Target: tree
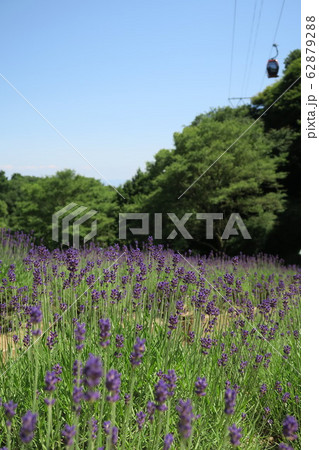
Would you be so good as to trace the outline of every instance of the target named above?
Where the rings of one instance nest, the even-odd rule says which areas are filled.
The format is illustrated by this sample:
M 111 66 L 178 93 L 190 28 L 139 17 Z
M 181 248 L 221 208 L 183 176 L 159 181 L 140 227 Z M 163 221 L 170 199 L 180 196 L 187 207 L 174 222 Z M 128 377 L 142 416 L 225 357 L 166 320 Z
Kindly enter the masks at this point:
M 283 77 L 273 85 L 269 86 L 262 92 L 252 99 L 253 108 L 252 113 L 255 118 L 268 108 L 293 84 L 293 86 L 282 96 L 280 100 L 271 107 L 263 117 L 266 131 L 282 130 L 286 129 L 293 132 L 292 139 L 287 149 L 288 150 L 286 161 L 281 165 L 280 169 L 288 174 L 283 181 L 283 186 L 287 194 L 287 201 L 285 210 L 279 215 L 273 231 L 269 236 L 267 244 L 267 249 L 272 253 L 276 252 L 285 257 L 288 262 L 296 262 L 301 245 L 300 217 L 301 213 L 301 141 L 300 125 L 301 105 L 301 84 L 299 79 L 301 72 L 301 51 L 298 49 L 291 52 L 285 60 L 285 68 Z
M 193 217 L 187 222 L 187 228 L 193 237 L 194 241 L 186 241 L 178 237 L 170 245 L 182 249 L 189 246 L 205 252 L 211 249 L 233 252 L 242 249 L 249 251 L 260 250 L 264 247 L 265 238 L 273 228 L 278 212 L 284 210 L 284 195 L 280 188 L 280 182 L 285 175 L 277 169 L 286 157 L 284 152 L 277 156 L 273 155 L 274 139 L 265 138 L 262 122 L 257 123 L 221 157 L 222 154 L 253 122 L 242 109 L 234 111 L 229 108 L 222 108 L 196 118 L 192 124 L 174 135 L 175 149 L 163 151 L 156 155 L 154 163 L 148 166 L 144 177 L 149 180 L 150 186 L 140 199 L 139 207 L 140 211 L 154 213 L 174 212 L 180 219 L 186 212 L 193 213 Z M 231 213 L 239 213 L 244 221 L 253 239 L 244 243 L 242 237 L 233 237 L 227 241 L 223 241 L 222 234 Z M 213 213 L 224 213 L 224 220 L 216 221 L 214 232 L 215 237 L 212 241 L 205 238 L 205 223 L 195 219 L 195 213 Z M 169 220 L 164 226 L 163 238 L 167 237 L 172 229 L 172 225 Z M 201 177 L 189 190 L 192 183 Z M 281 133 L 277 132 L 277 138 Z
M 86 207 L 90 210 L 95 210 L 98 212 L 94 217 L 98 222 L 98 234 L 96 240 L 101 243 L 106 244 L 112 243 L 116 238 L 116 215 L 117 207 L 114 200 L 116 193 L 109 187 L 105 186 L 98 180 L 75 174 L 71 169 L 58 172 L 53 176 L 49 176 L 30 181 L 25 181 L 21 186 L 21 193 L 16 202 L 11 218 L 12 229 L 21 229 L 27 232 L 34 230 L 35 238 L 52 248 L 59 244 L 52 241 L 52 215 L 59 210 L 71 203 Z M 90 221 L 81 225 L 80 234 L 82 238 L 90 231 Z

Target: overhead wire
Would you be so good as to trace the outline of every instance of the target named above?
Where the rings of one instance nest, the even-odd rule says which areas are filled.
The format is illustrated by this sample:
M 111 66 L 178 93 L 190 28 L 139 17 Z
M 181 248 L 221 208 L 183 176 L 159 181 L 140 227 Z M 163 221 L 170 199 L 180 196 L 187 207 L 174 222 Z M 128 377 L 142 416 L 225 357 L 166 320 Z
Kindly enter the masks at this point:
M 251 67 L 253 63 L 253 60 L 256 46 L 258 35 L 261 17 L 263 8 L 263 4 L 264 0 L 261 0 L 260 5 L 259 11 L 256 28 L 255 31 L 254 40 L 250 58 L 249 67 Z M 249 84 L 251 71 L 249 71 L 248 74 L 246 83 L 243 93 L 244 91 L 243 96 L 245 96 Z
M 231 89 L 232 77 L 233 66 L 234 48 L 235 36 L 236 20 L 237 4 L 237 0 L 234 0 L 234 8 L 233 21 L 232 36 L 231 55 L 230 71 L 229 86 L 228 97 L 230 98 Z
M 248 45 L 248 49 L 246 55 L 245 67 L 242 84 L 241 88 L 241 92 L 243 92 L 245 83 L 246 81 L 248 66 L 249 57 L 251 49 L 252 39 L 255 22 L 256 12 L 258 0 L 255 0 L 253 12 L 251 25 L 249 35 Z

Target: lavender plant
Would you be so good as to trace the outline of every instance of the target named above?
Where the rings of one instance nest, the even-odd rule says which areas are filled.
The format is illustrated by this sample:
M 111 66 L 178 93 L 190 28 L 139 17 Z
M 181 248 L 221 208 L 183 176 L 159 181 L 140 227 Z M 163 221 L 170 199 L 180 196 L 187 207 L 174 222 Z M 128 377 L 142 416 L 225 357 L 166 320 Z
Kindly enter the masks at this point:
M 181 448 L 220 449 L 236 447 L 251 449 L 300 448 L 300 268 L 286 265 L 278 258 L 267 255 L 229 257 L 213 254 L 200 258 L 188 254 L 183 257 L 154 244 L 151 239 L 142 247 L 121 247 L 100 248 L 90 244 L 87 248 L 49 251 L 44 247 L 33 245 L 30 238 L 22 234 L 1 233 L 0 241 L 0 449 L 33 448 L 108 449 Z

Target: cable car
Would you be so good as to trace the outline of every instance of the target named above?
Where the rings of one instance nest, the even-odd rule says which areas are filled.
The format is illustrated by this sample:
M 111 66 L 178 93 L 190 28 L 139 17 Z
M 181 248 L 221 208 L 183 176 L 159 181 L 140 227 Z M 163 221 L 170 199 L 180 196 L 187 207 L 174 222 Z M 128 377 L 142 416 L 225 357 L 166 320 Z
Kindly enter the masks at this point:
M 277 44 L 273 44 L 273 45 L 276 49 L 276 56 L 268 60 L 267 65 L 267 70 L 268 78 L 271 78 L 278 77 L 279 65 L 279 64 L 276 58 L 278 55 L 278 48 Z

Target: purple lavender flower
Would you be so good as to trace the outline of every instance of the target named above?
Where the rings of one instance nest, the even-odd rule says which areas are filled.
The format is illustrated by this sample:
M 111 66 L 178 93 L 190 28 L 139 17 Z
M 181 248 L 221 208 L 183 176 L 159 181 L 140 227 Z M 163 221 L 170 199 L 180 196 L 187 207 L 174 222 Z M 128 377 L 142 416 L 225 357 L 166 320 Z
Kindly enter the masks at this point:
M 32 306 L 29 313 L 30 317 L 30 322 L 34 324 L 39 323 L 42 321 L 42 313 L 40 308 L 36 306 Z
M 73 439 L 76 434 L 76 428 L 73 424 L 73 426 L 66 424 L 64 428 L 61 433 L 63 437 L 63 440 L 66 446 L 69 447 L 73 445 L 74 444 L 74 440 Z
M 146 414 L 142 411 L 141 411 L 136 414 L 136 423 L 137 421 L 139 431 L 141 431 L 143 426 L 145 422 Z
M 88 422 L 88 423 L 90 427 L 91 435 L 92 439 L 96 439 L 97 438 L 98 428 L 98 422 L 93 416 Z
M 3 406 L 5 411 L 5 415 L 10 419 L 16 414 L 16 409 L 18 405 L 16 404 L 11 400 L 9 402 L 5 403 L 3 403 Z
M 179 415 L 178 429 L 180 434 L 182 438 L 186 439 L 190 437 L 191 436 L 192 428 L 192 422 L 194 418 L 194 416 L 192 410 L 191 400 L 189 399 L 188 398 L 185 402 L 184 400 L 180 399 L 178 404 L 176 407 L 176 409 Z
M 50 333 L 47 339 L 47 346 L 48 346 L 51 351 L 53 347 L 57 342 L 57 338 L 58 336 L 57 332 L 53 331 L 50 331 Z
M 55 391 L 56 387 L 56 385 L 60 380 L 61 382 L 61 378 L 58 377 L 55 371 L 49 372 L 51 371 L 47 371 L 46 373 L 45 380 L 45 390 L 50 392 Z
M 260 388 L 260 395 L 262 396 L 266 394 L 267 390 L 267 385 L 264 383 L 263 383 Z
M 189 331 L 188 336 L 188 341 L 190 344 L 194 343 L 195 337 L 195 332 L 193 331 Z
M 164 443 L 163 450 L 169 450 L 173 442 L 174 438 L 173 434 L 170 433 L 168 434 L 164 437 Z
M 240 439 L 242 436 L 241 432 L 242 430 L 241 428 L 237 428 L 235 424 L 234 424 L 228 428 L 230 437 L 230 441 L 232 445 L 237 446 L 241 445 L 240 444 Z
M 168 393 L 168 387 L 164 380 L 160 379 L 158 383 L 155 386 L 155 399 L 157 403 L 156 408 L 160 411 L 164 411 L 168 408 L 165 404 L 166 399 L 167 401 Z
M 55 364 L 57 365 L 54 365 L 52 369 L 56 374 L 56 375 L 60 375 L 62 372 L 62 366 L 59 364 Z
M 288 392 L 287 392 L 282 396 L 282 400 L 285 404 L 287 402 L 290 397 L 290 393 Z
M 124 336 L 122 335 L 116 335 L 115 342 L 116 347 L 118 348 L 122 348 L 124 345 Z
M 293 440 L 297 439 L 297 435 L 296 433 L 298 430 L 298 423 L 295 417 L 293 416 L 288 416 L 290 415 L 286 416 L 283 422 L 283 432 L 284 436 L 292 440 Z
M 106 388 L 110 391 L 112 395 L 106 397 L 107 401 L 113 402 L 118 401 L 120 397 L 119 395 L 121 383 L 121 374 L 116 371 L 115 369 L 111 369 L 106 375 Z
M 293 450 L 293 446 L 292 448 L 291 446 L 284 443 L 280 443 L 278 447 L 278 449 L 283 450 Z
M 147 410 L 148 416 L 149 414 L 148 420 L 152 423 L 154 419 L 154 415 L 156 408 L 156 404 L 150 401 L 147 404 Z
M 8 272 L 8 276 L 9 280 L 11 283 L 16 281 L 15 268 L 15 264 L 11 264 L 9 269 Z
M 263 355 L 257 355 L 255 361 L 257 362 L 255 363 L 260 363 L 262 361 L 263 357 Z
M 206 389 L 208 384 L 207 383 L 205 377 L 201 378 L 202 377 L 198 377 L 196 382 L 195 383 L 195 393 L 199 396 L 205 396 L 206 394 Z
M 101 378 L 103 374 L 102 363 L 100 358 L 90 353 L 87 361 L 83 370 L 84 380 L 85 384 L 89 387 L 93 387 L 97 386 L 100 382 Z
M 80 403 L 81 401 L 84 397 L 83 390 L 82 386 L 74 386 L 73 391 L 72 398 L 75 405 L 74 404 L 74 409 L 77 415 L 79 415 L 81 411 L 81 407 Z
M 207 349 L 208 350 L 212 347 L 212 343 L 213 343 L 212 339 L 208 336 L 208 337 L 200 339 L 201 345 L 203 349 L 202 352 L 205 355 L 209 354 L 208 353 Z
M 81 376 L 83 371 L 82 365 L 81 361 L 77 360 L 75 360 L 73 364 L 72 373 L 75 378 L 74 381 L 74 383 L 78 381 Z
M 163 374 L 163 378 L 165 381 L 167 385 L 168 390 L 168 394 L 169 396 L 173 396 L 174 395 L 174 391 L 176 387 L 177 377 L 175 370 L 171 369 L 169 369 L 167 374 Z
M 23 339 L 24 346 L 27 347 L 30 345 L 30 335 L 28 334 L 26 334 Z
M 85 327 L 85 323 L 76 323 L 75 334 L 75 338 L 78 344 L 76 345 L 76 349 L 80 351 L 81 350 L 82 350 L 84 346 L 83 342 L 85 339 L 85 335 L 86 331 Z
M 291 351 L 291 347 L 289 345 L 285 345 L 287 346 L 284 346 L 284 353 L 283 357 L 286 359 L 287 359 Z
M 83 370 L 84 384 L 89 388 L 85 395 L 85 399 L 88 401 L 94 401 L 98 399 L 100 395 L 99 391 L 94 391 L 93 388 L 97 386 L 100 382 L 103 375 L 103 370 L 102 363 L 100 358 L 91 354 L 90 354 L 88 359 Z
M 224 412 L 227 414 L 233 414 L 234 412 L 234 408 L 236 404 L 236 398 L 237 394 L 235 390 L 228 388 L 225 391 L 225 408 Z
M 145 339 L 141 339 L 138 337 L 137 336 L 136 342 L 133 348 L 133 351 L 130 356 L 130 361 L 133 366 L 136 366 L 141 364 L 143 355 L 145 351 L 145 345 L 144 345 L 146 341 Z
M 101 338 L 100 345 L 103 347 L 105 347 L 109 345 L 110 344 L 110 340 L 108 339 L 111 335 L 111 323 L 109 319 L 108 318 L 106 319 L 101 319 L 99 320 L 100 334 L 100 340 Z
M 73 275 L 77 270 L 77 269 L 79 262 L 79 251 L 76 249 L 72 247 L 66 250 L 66 262 L 67 268 L 72 274 Z
M 228 361 L 228 355 L 226 353 L 222 353 L 221 358 L 217 361 L 219 368 L 220 366 L 225 367 Z
M 168 327 L 172 330 L 176 329 L 177 328 L 178 320 L 178 315 L 171 315 L 169 318 L 169 323 Z
M 176 310 L 177 314 L 181 314 L 184 310 L 184 302 L 181 300 L 177 300 L 176 303 Z
M 242 375 L 243 374 L 248 364 L 248 361 L 241 361 L 239 371 Z
M 104 431 L 107 436 L 110 434 L 111 428 L 111 421 L 105 421 L 104 423 L 103 421 L 102 427 Z
M 114 426 L 112 429 L 112 434 L 111 441 L 114 446 L 118 445 L 117 444 L 118 438 L 118 428 Z
M 37 414 L 33 414 L 31 411 L 27 411 L 27 412 L 22 418 L 22 425 L 20 431 L 20 437 L 23 443 L 27 444 L 28 443 L 33 439 L 34 435 L 34 431 L 36 427 L 37 419 Z
M 11 420 L 14 416 L 16 413 L 16 409 L 18 405 L 13 402 L 11 399 L 9 402 L 3 404 L 4 410 L 5 410 L 5 414 L 8 420 L 6 422 L 7 427 L 10 428 L 12 423 Z

